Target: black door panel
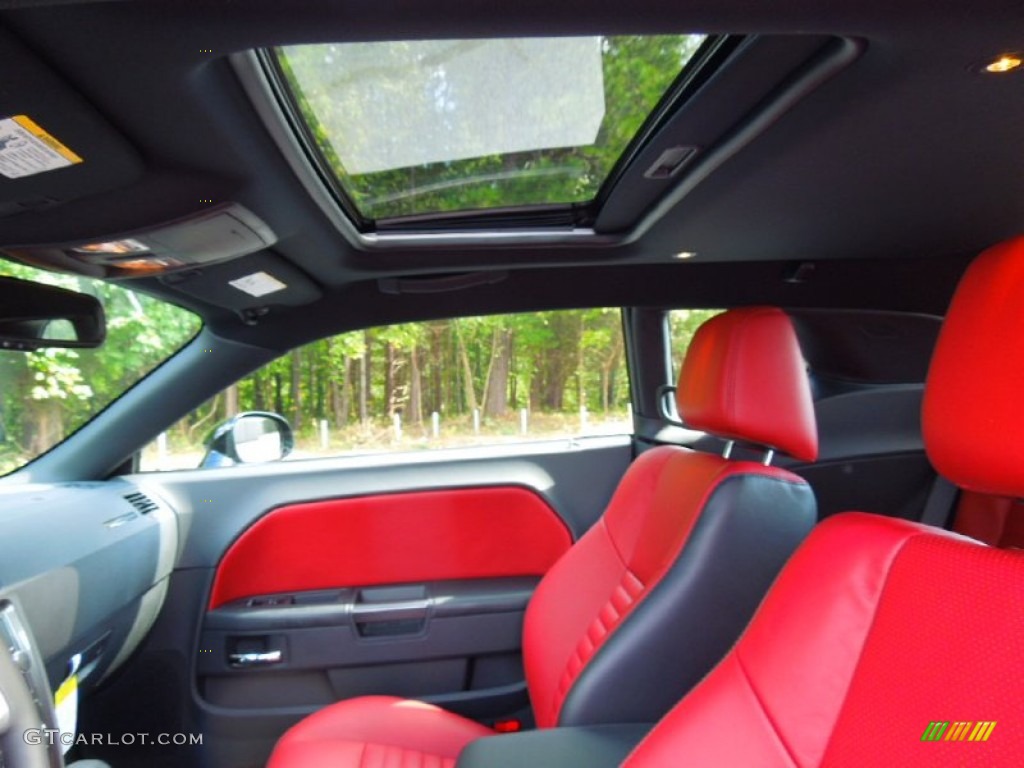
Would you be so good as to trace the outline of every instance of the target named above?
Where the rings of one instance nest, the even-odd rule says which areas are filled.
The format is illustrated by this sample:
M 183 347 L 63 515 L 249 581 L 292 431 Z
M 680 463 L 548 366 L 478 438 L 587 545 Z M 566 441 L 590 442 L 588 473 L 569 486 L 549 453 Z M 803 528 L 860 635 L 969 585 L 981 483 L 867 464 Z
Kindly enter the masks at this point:
M 197 664 L 200 695 L 214 706 L 266 709 L 268 700 L 312 708 L 353 696 L 382 693 L 441 701 L 470 716 L 483 719 L 501 716 L 526 704 L 519 649 L 523 614 L 537 580 L 530 577 L 375 588 L 334 590 L 242 600 L 211 611 L 205 616 Z

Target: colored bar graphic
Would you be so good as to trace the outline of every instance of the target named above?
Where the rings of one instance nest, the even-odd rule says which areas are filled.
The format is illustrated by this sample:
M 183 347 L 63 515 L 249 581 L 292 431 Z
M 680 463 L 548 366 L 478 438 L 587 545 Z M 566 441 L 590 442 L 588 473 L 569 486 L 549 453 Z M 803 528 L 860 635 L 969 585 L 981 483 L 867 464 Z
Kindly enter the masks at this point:
M 971 722 L 959 721 L 953 723 L 944 740 L 947 741 L 956 741 L 963 740 L 969 727 L 974 724 Z
M 920 741 L 970 741 L 981 742 L 989 740 L 997 721 L 954 721 L 951 726 L 950 721 L 930 721 L 922 736 Z
M 975 741 L 987 741 L 997 723 L 994 721 L 979 721 L 968 740 Z

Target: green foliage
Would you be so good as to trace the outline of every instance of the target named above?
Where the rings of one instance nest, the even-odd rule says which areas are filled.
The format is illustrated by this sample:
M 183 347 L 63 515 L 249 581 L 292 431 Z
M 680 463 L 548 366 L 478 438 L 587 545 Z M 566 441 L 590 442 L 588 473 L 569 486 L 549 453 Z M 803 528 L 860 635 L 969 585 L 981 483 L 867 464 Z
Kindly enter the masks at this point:
M 67 275 L 45 272 L 23 265 L 0 260 L 0 274 L 54 285 L 95 295 L 103 304 L 107 318 L 107 339 L 100 348 L 78 350 L 48 349 L 28 354 L 20 352 L 0 352 L 0 473 L 11 471 L 44 452 L 79 428 L 197 333 L 200 325 L 197 317 L 181 309 L 118 285 Z
M 367 105 L 344 89 L 349 75 L 337 66 L 343 46 L 332 44 L 290 47 L 279 52 L 278 60 L 317 146 L 362 213 L 372 219 L 451 211 L 463 211 L 535 204 L 571 204 L 592 200 L 633 137 L 703 41 L 703 36 L 662 35 L 658 36 L 612 36 L 601 39 L 605 112 L 595 142 L 589 145 L 549 148 L 449 161 L 361 174 L 348 173 L 339 157 L 345 147 L 388 140 L 386 136 L 365 136 L 359 133 L 364 121 L 359 118 Z M 459 129 L 457 103 L 433 94 L 426 100 L 419 83 L 397 79 L 381 79 L 378 99 L 441 112 L 453 112 L 451 131 L 456 135 Z M 372 56 L 378 70 L 385 71 L 391 59 L 407 59 L 409 42 L 376 43 L 362 46 L 367 57 Z M 437 65 L 434 73 L 439 93 L 447 93 L 445 66 Z M 554 120 L 564 120 L 565 109 L 553 103 L 547 113 Z

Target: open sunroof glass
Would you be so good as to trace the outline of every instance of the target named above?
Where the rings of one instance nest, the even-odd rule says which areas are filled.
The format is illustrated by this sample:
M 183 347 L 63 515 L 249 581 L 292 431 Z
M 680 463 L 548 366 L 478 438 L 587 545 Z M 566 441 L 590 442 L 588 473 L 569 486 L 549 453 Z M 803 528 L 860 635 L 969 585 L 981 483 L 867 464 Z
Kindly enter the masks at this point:
M 299 45 L 275 49 L 274 55 L 299 112 L 324 161 L 362 217 L 378 219 L 527 206 L 590 203 L 629 144 L 704 41 L 703 35 L 663 35 L 416 41 Z

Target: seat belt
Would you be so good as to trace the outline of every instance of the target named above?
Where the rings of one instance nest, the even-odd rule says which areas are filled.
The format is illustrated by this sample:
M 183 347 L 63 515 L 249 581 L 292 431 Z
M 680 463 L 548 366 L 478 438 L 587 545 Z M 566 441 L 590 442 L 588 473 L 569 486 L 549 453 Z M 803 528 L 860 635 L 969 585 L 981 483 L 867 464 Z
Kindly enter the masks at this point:
M 921 523 L 941 528 L 946 528 L 959 493 L 959 488 L 942 476 L 937 474 L 928 496 L 920 518 Z

